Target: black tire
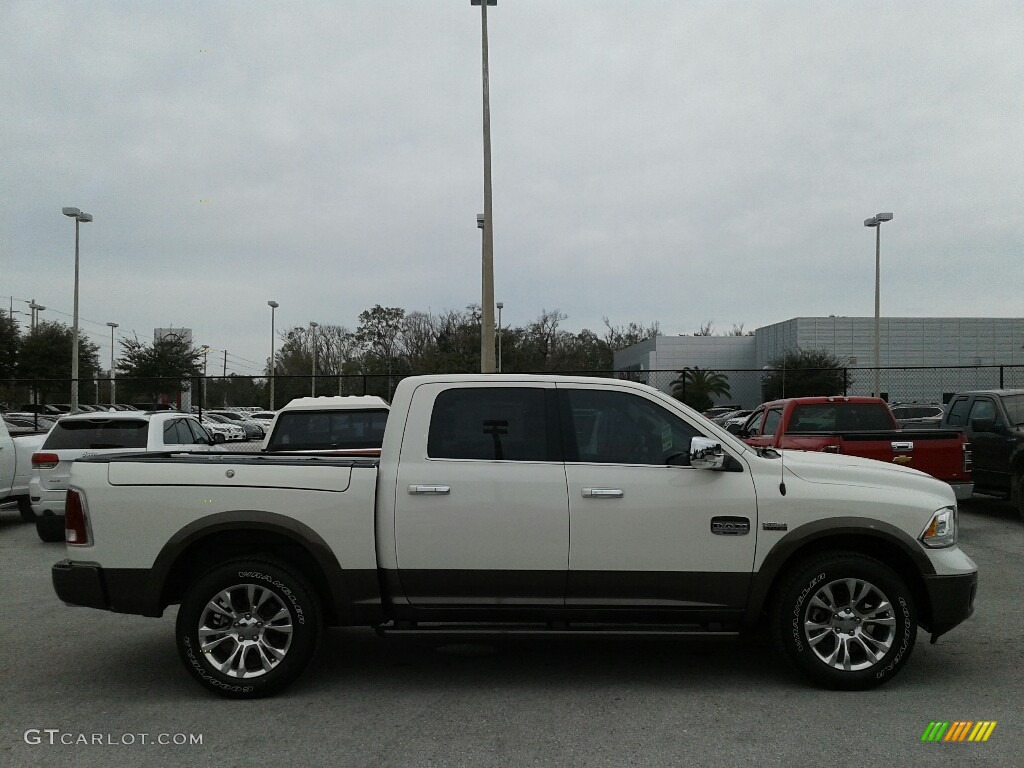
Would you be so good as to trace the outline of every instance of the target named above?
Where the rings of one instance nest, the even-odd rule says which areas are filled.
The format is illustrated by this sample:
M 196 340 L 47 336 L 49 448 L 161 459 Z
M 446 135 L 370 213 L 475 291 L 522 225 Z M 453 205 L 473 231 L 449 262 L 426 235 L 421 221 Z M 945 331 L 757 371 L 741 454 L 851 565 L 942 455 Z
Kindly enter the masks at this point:
M 176 625 L 176 644 L 185 667 L 200 684 L 221 696 L 238 699 L 258 698 L 278 692 L 298 678 L 316 651 L 321 631 L 320 607 L 315 593 L 298 573 L 272 558 L 255 557 L 233 560 L 211 569 L 189 586 L 179 609 Z M 207 649 L 199 635 L 203 627 Z M 222 609 L 218 611 L 211 608 L 216 602 Z
M 894 676 L 909 659 L 916 641 L 917 617 L 911 591 L 901 577 L 878 560 L 852 552 L 834 552 L 803 562 L 790 571 L 777 594 L 772 620 L 776 641 L 803 674 L 819 685 L 837 690 L 864 690 L 878 686 Z
M 43 514 L 35 517 L 36 530 L 39 537 L 43 542 L 50 543 L 65 542 L 65 519 L 63 515 L 51 514 Z
M 36 516 L 32 508 L 30 500 L 26 497 L 19 497 L 17 500 L 19 512 L 23 521 L 26 522 L 35 522 Z

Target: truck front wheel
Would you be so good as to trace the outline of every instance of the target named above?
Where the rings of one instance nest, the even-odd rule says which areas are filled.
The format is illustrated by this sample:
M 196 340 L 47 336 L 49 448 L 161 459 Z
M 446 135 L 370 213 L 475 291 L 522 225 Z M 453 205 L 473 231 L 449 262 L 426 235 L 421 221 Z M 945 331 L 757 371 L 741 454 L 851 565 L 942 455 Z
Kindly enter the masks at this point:
M 298 573 L 270 558 L 244 558 L 227 562 L 208 571 L 187 589 L 177 616 L 176 637 L 179 653 L 187 670 L 206 688 L 228 698 L 255 698 L 275 693 L 288 685 L 300 675 L 314 654 L 320 635 L 320 609 L 315 593 Z
M 773 622 L 777 641 L 799 669 L 814 682 L 832 689 L 863 690 L 877 686 L 894 676 L 910 657 L 916 639 L 917 617 L 910 590 L 900 576 L 876 559 L 851 552 L 835 552 L 803 563 L 790 572 L 778 593 Z

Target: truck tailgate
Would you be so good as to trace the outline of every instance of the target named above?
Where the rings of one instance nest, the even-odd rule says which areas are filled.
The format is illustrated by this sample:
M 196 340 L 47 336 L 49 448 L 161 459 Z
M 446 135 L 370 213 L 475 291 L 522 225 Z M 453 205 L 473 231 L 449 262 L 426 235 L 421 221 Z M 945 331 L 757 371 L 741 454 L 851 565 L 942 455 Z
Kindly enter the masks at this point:
M 898 464 L 919 470 L 947 482 L 970 480 L 970 472 L 965 469 L 964 445 L 962 436 L 959 432 L 930 430 L 926 431 L 902 431 L 880 435 L 868 433 L 849 433 L 842 436 L 842 452 Z

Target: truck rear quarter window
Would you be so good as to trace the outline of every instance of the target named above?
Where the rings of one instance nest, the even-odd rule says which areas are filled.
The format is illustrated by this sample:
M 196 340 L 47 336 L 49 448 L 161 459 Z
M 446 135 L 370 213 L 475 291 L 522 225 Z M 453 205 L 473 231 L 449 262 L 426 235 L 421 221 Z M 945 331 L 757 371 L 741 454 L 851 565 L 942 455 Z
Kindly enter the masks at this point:
M 430 458 L 528 461 L 554 461 L 547 408 L 547 392 L 541 388 L 482 387 L 478 388 L 454 388 L 443 391 L 435 398 L 428 435 L 427 452 Z
M 106 419 L 89 419 L 59 422 L 53 427 L 42 448 L 48 450 L 75 449 L 147 448 L 148 422 L 144 420 Z

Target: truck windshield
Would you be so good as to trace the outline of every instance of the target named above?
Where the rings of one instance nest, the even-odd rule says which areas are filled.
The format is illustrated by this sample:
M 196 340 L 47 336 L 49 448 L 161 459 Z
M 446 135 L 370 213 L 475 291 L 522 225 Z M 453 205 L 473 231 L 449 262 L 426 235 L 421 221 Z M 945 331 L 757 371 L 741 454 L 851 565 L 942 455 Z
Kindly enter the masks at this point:
M 802 433 L 848 431 L 891 431 L 896 429 L 887 406 L 881 403 L 857 403 L 837 402 L 833 403 L 798 405 L 793 410 L 787 433 Z
M 377 448 L 381 447 L 388 414 L 388 410 L 364 410 L 316 412 L 299 410 L 280 414 L 267 448 L 270 451 L 299 451 Z
M 1024 395 L 1011 395 L 1002 397 L 1003 403 L 1012 426 L 1017 426 L 1024 425 Z

